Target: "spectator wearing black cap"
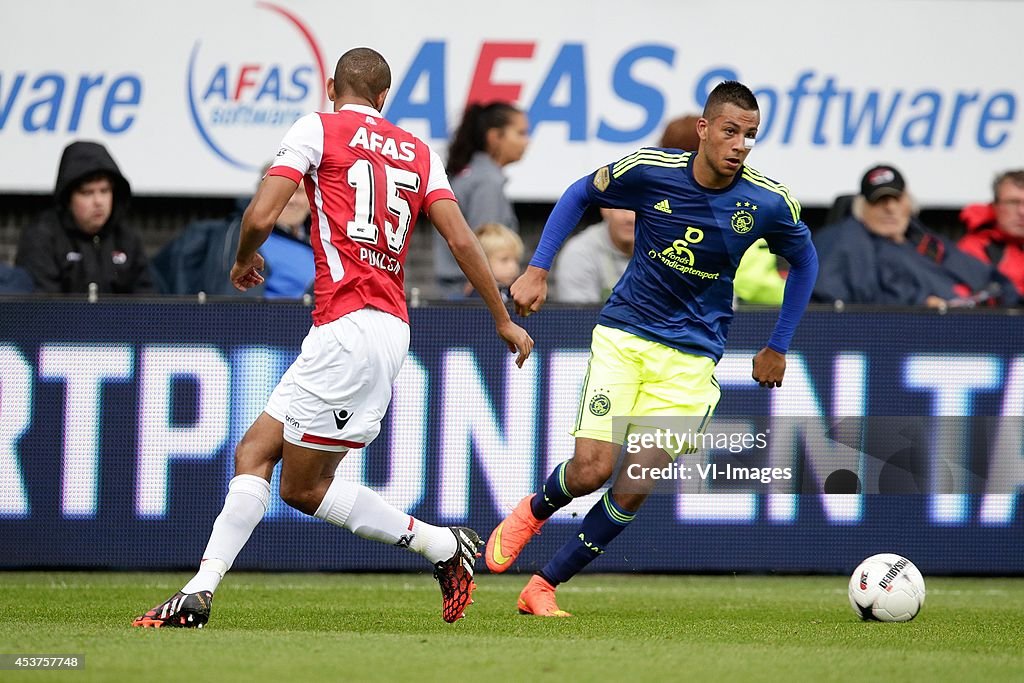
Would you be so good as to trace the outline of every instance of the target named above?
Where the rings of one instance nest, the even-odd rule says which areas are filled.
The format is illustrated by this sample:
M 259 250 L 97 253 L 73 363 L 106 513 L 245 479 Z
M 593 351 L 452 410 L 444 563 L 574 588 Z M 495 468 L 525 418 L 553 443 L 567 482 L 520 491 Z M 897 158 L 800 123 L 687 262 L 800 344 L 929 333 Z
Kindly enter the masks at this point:
M 861 304 L 927 306 L 940 309 L 952 305 L 970 305 L 992 301 L 1015 302 L 1017 298 L 1005 278 L 992 268 L 964 254 L 950 241 L 934 233 L 920 222 L 914 202 L 901 173 L 891 165 L 878 165 L 868 170 L 862 178 L 860 193 L 853 200 L 852 215 L 820 231 L 814 238 L 820 261 L 819 275 L 814 291 L 816 301 Z
M 31 274 L 37 293 L 88 293 L 90 284 L 95 284 L 99 293 L 129 294 L 154 291 L 141 236 L 124 220 L 131 194 L 128 182 L 105 147 L 95 142 L 78 141 L 70 144 L 63 151 L 55 185 L 54 206 L 43 213 L 38 222 L 22 229 L 15 263 Z

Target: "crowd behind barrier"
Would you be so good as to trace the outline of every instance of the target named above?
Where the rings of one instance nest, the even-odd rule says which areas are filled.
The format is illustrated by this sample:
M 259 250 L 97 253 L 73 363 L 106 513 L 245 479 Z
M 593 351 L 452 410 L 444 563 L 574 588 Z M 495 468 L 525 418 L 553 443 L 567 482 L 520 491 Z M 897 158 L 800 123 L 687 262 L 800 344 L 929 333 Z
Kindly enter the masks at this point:
M 923 221 L 906 181 L 896 166 L 880 164 L 866 171 L 857 194 L 840 193 L 819 223 L 810 222 L 822 263 L 814 296 L 815 301 L 845 304 L 921 305 L 935 308 L 1020 305 L 1024 283 L 1024 170 L 1001 171 L 994 179 L 992 200 L 964 207 L 954 228 L 943 235 Z M 189 222 L 157 244 L 145 241 L 131 219 L 129 182 L 104 147 L 95 143 L 70 143 L 60 163 L 52 204 L 36 219 L 9 226 L 5 233 L 17 241 L 5 247 L 8 263 L 0 262 L 0 294 L 39 292 L 88 293 L 92 283 L 96 292 L 229 295 L 237 294 L 227 281 L 244 204 L 222 218 Z M 602 213 L 603 223 L 583 224 L 552 272 L 552 300 L 598 303 L 604 300 L 633 253 L 625 219 Z M 461 187 L 472 174 L 472 159 L 484 155 L 494 167 L 493 201 L 486 205 L 506 208 L 479 211 L 480 227 L 500 214 L 513 230 L 524 233 L 526 245 L 519 264 L 528 262 L 536 236 L 520 228 L 515 208 L 501 196 L 502 166 L 520 159 L 527 145 L 523 113 L 509 105 L 470 108 L 462 128 L 481 128 L 481 141 L 463 140 L 462 169 L 453 176 L 453 186 Z M 309 246 L 309 206 L 301 189 L 262 252 L 267 261 L 268 283 L 244 294 L 250 297 L 299 298 L 312 293 L 312 250 Z M 408 284 L 420 300 L 467 296 L 466 282 L 442 272 L 450 265 L 436 260 L 442 241 L 422 219 L 409 248 Z M 781 301 L 786 266 L 757 242 L 742 259 L 735 284 L 737 300 L 776 305 Z M 670 121 L 658 145 L 676 149 L 692 149 L 698 142 L 690 129 L 697 117 L 691 115 Z M 490 128 L 469 124 L 491 109 L 501 114 Z M 545 216 L 542 206 L 533 233 L 537 232 Z

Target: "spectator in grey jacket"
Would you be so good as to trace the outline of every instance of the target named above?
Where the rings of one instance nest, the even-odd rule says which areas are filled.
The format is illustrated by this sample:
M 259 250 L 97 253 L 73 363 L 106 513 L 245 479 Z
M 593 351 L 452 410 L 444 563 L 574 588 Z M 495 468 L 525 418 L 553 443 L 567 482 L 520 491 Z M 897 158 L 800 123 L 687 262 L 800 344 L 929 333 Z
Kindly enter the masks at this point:
M 130 186 L 106 148 L 95 142 L 76 141 L 66 147 L 61 157 L 54 193 L 55 206 L 43 213 L 37 223 L 24 227 L 21 232 L 15 264 L 30 272 L 38 293 L 88 293 L 90 283 L 95 283 L 100 293 L 127 294 L 152 292 L 153 288 L 142 238 L 124 219 L 131 195 Z
M 518 221 L 511 202 L 505 194 L 506 179 L 502 169 L 507 165 L 520 160 L 525 152 L 529 140 L 527 116 L 521 111 L 509 103 L 496 102 L 487 105 L 475 104 L 469 106 L 450 143 L 447 169 L 453 191 L 470 227 L 475 230 L 487 223 L 499 223 L 518 233 Z M 446 299 L 463 297 L 466 280 L 445 242 L 434 238 L 434 270 L 440 296 Z
M 590 226 L 566 241 L 552 271 L 552 277 L 554 281 L 553 300 L 560 302 L 585 303 L 597 304 L 605 302 L 628 265 L 633 253 L 635 233 L 635 214 L 632 210 L 601 208 L 602 222 Z

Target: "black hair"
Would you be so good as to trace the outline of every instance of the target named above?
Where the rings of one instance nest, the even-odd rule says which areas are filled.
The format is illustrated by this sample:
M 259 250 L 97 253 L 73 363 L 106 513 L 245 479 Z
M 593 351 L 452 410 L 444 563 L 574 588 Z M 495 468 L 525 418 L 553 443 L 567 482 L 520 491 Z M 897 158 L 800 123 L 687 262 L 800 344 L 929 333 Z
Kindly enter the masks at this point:
M 337 95 L 350 94 L 375 102 L 378 96 L 391 86 L 391 73 L 390 68 L 383 56 L 374 50 L 365 47 L 350 49 L 340 57 L 337 63 L 334 75 L 335 87 Z
M 710 121 L 717 115 L 723 105 L 732 104 L 746 111 L 759 111 L 757 100 L 751 90 L 745 85 L 737 81 L 724 81 L 715 87 L 709 95 L 705 104 L 702 117 Z
M 72 193 L 81 190 L 86 184 L 97 181 L 106 180 L 110 182 L 112 189 L 115 189 L 115 180 L 111 173 L 105 170 L 100 169 L 86 174 L 74 180 L 70 187 Z
M 471 105 L 466 109 L 461 122 L 454 134 L 449 146 L 448 155 L 447 171 L 450 176 L 455 176 L 466 168 L 475 152 L 485 150 L 488 130 L 505 128 L 515 115 L 522 111 L 509 103 L 498 101 L 484 105 L 477 103 Z

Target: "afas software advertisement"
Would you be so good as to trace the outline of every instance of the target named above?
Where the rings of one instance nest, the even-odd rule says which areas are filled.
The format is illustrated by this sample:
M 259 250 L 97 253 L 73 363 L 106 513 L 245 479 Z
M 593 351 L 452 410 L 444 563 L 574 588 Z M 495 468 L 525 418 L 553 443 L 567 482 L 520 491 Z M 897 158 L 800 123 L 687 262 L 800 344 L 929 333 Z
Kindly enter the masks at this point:
M 856 190 L 863 171 L 880 161 L 897 165 L 923 205 L 952 207 L 989 199 L 991 178 L 1024 159 L 1021 125 L 1024 70 L 1015 67 L 1024 2 L 953 0 L 929 3 L 906 0 L 742 2 L 704 4 L 644 0 L 636 3 L 525 0 L 503 10 L 468 0 L 438 3 L 353 3 L 304 0 L 238 0 L 153 3 L 104 0 L 86 3 L 9 3 L 2 12 L 6 33 L 0 55 L 0 191 L 51 192 L 61 148 L 74 138 L 96 139 L 107 145 L 138 193 L 234 196 L 248 194 L 290 125 L 305 112 L 330 110 L 325 84 L 342 52 L 356 46 L 374 47 L 391 63 L 393 79 L 384 114 L 443 153 L 468 101 L 508 100 L 528 114 L 532 141 L 523 160 L 509 167 L 509 194 L 517 200 L 554 201 L 572 181 L 643 146 L 656 144 L 668 121 L 700 111 L 708 93 L 722 79 L 737 79 L 752 87 L 760 102 L 761 124 L 751 166 L 790 187 L 801 203 L 822 205 Z

